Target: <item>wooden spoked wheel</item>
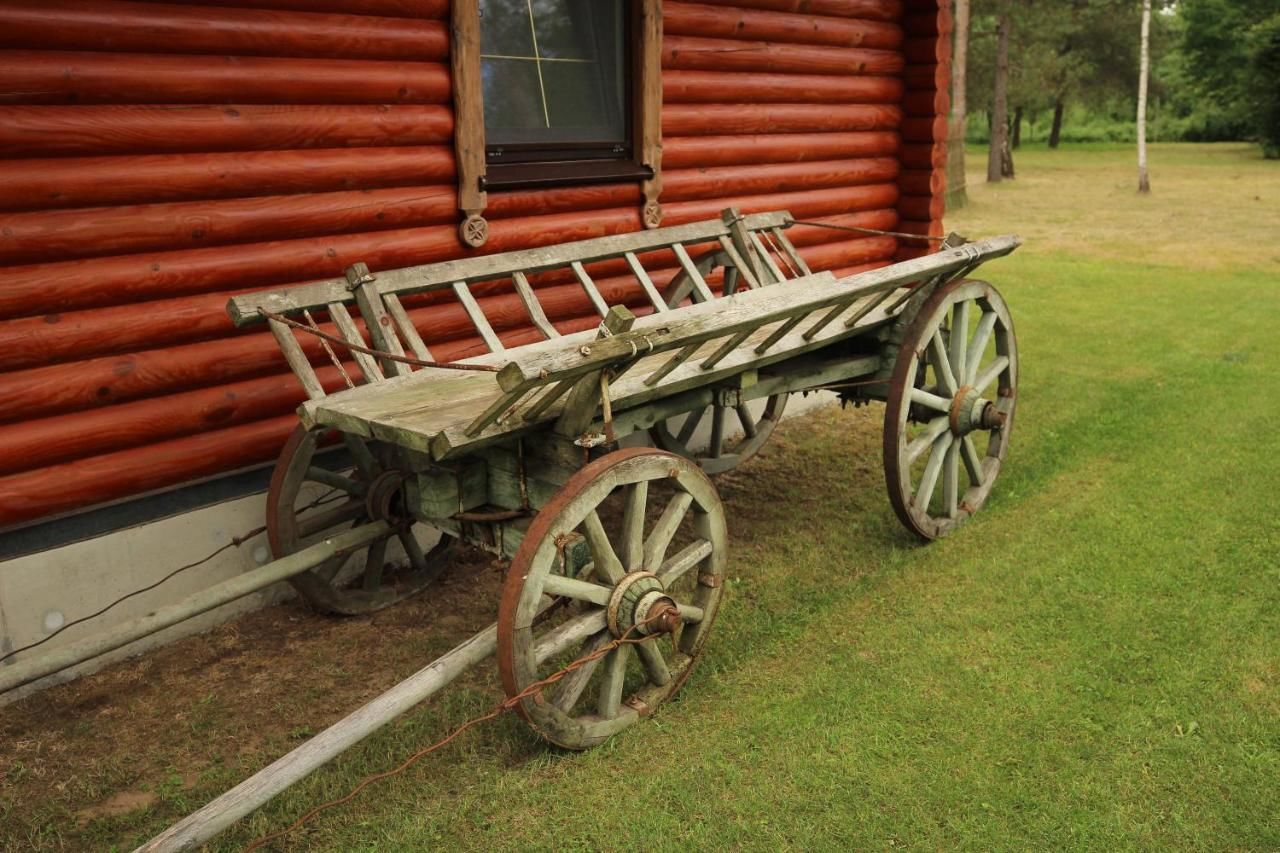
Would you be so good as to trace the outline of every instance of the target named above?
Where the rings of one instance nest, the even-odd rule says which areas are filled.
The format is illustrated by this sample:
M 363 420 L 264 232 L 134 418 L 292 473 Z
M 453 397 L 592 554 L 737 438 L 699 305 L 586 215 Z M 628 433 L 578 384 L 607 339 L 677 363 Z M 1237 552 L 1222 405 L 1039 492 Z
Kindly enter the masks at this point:
M 723 506 L 707 475 L 686 459 L 647 447 L 615 451 L 580 469 L 537 514 L 514 558 L 506 579 L 498 619 L 498 659 L 503 685 L 510 698 L 525 694 L 516 707 L 535 730 L 552 743 L 575 750 L 593 746 L 649 715 L 683 685 L 704 645 L 720 602 L 726 559 L 726 530 Z M 537 688 L 539 682 L 621 637 L 627 641 L 551 684 Z
M 654 425 L 649 431 L 650 439 L 656 447 L 691 459 L 705 471 L 713 476 L 732 470 L 756 454 L 767 442 L 781 417 L 786 405 L 787 394 L 771 396 L 762 401 L 755 401 L 728 406 L 719 404 L 669 418 Z M 673 280 L 663 297 L 671 307 L 682 304 L 687 299 L 698 299 L 687 274 L 682 273 Z M 743 286 L 734 266 L 726 266 L 724 275 L 723 296 L 731 295 Z M 718 253 L 704 258 L 697 268 L 705 275 L 725 262 L 726 256 Z M 705 446 L 699 440 L 699 427 L 708 423 L 709 436 Z
M 994 287 L 982 281 L 956 281 L 942 287 L 927 299 L 902 340 L 888 393 L 883 444 L 884 465 L 889 496 L 896 513 L 906 527 L 927 540 L 942 537 L 967 520 L 985 503 L 1006 455 L 1014 415 L 1018 367 L 1016 342 L 1009 309 Z
M 417 536 L 422 526 L 414 523 L 404 502 L 405 473 L 396 468 L 391 448 L 344 434 L 342 438 L 354 463 L 349 470 L 335 471 L 316 464 L 315 454 L 326 430 L 308 431 L 299 425 L 288 440 L 275 467 L 268 492 L 267 534 L 275 558 L 294 553 L 331 535 L 376 520 L 387 520 L 395 531 L 354 554 L 333 557 L 318 567 L 290 578 L 290 583 L 311 603 L 324 611 L 353 616 L 379 610 L 417 593 L 437 577 L 445 565 L 452 538 L 444 535 L 431 549 L 425 551 Z M 359 569 L 353 578 L 346 567 L 357 560 Z

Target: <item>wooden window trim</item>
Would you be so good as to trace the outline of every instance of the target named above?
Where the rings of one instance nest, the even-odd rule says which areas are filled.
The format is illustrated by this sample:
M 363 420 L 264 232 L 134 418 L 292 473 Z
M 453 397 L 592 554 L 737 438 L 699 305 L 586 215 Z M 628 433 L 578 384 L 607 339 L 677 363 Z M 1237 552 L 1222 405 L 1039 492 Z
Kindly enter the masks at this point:
M 661 0 L 632 0 L 631 57 L 632 161 L 576 162 L 572 171 L 533 164 L 500 167 L 504 173 L 497 185 L 503 188 L 528 188 L 632 180 L 641 181 L 642 199 L 641 219 L 646 229 L 659 227 L 663 216 L 658 200 L 661 190 L 661 109 L 662 95 L 661 62 L 662 17 Z M 463 243 L 474 248 L 486 244 L 489 226 L 483 216 L 487 203 L 487 166 L 481 71 L 479 0 L 454 0 L 452 4 L 452 45 L 451 56 L 455 121 L 454 133 L 459 206 L 462 217 L 459 233 Z

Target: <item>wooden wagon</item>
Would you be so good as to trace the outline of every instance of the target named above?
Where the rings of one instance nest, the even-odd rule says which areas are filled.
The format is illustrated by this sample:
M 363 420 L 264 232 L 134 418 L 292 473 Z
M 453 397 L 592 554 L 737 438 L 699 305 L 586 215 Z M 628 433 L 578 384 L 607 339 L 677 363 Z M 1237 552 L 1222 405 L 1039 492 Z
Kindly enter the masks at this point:
M 947 534 L 982 507 L 1003 465 L 1014 415 L 1018 367 L 1012 317 L 995 288 L 967 277 L 980 263 L 1015 250 L 1017 238 L 947 242 L 933 254 L 844 278 L 810 270 L 785 234 L 793 219 L 785 212 L 742 216 L 729 209 L 718 220 L 374 274 L 358 263 L 341 279 L 235 297 L 227 308 L 237 325 L 267 322 L 309 397 L 270 482 L 267 527 L 276 562 L 115 631 L 5 673 L 2 688 L 46 674 L 284 578 L 322 610 L 354 615 L 382 608 L 431 585 L 461 542 L 509 559 L 496 623 L 163 834 L 148 849 L 180 849 L 201 842 L 496 651 L 503 688 L 538 734 L 566 748 L 588 748 L 654 712 L 688 678 L 721 605 L 728 547 L 724 509 L 710 476 L 740 465 L 766 442 L 792 393 L 829 390 L 846 403 L 885 403 L 883 458 L 890 503 L 906 527 L 926 540 Z M 463 317 L 489 351 L 455 363 L 437 364 L 410 315 L 421 303 Z M 569 288 L 599 313 L 598 326 L 572 332 L 544 310 L 545 295 Z M 345 386 L 328 394 L 298 340 L 302 334 L 320 337 Z M 622 301 L 606 299 L 589 269 L 633 277 Z M 645 268 L 673 255 L 681 272 L 660 289 Z M 537 338 L 513 345 L 494 329 L 532 328 Z

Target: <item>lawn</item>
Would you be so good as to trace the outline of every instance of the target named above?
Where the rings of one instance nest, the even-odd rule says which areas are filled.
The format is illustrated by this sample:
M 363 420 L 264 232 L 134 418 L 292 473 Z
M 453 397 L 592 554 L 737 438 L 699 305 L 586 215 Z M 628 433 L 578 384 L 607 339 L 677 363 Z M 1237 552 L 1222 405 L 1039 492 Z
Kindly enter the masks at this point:
M 787 422 L 757 460 L 717 481 L 728 507 L 733 548 L 727 597 L 704 659 L 677 702 L 591 753 L 547 749 L 511 717 L 483 726 L 292 835 L 284 849 L 689 849 L 1032 848 L 1277 850 L 1280 846 L 1280 190 L 1280 164 L 1261 161 L 1254 146 L 1154 145 L 1151 197 L 1138 198 L 1130 150 L 1097 146 L 1018 152 L 1019 180 L 994 187 L 980 184 L 981 152 L 971 154 L 971 204 L 948 223 L 970 237 L 1020 231 L 1027 245 L 981 273 L 1004 291 L 1016 320 L 1023 373 L 1012 452 L 987 508 L 950 539 L 921 547 L 899 528 L 883 492 L 879 408 L 819 411 Z M 438 597 L 367 622 L 320 620 L 288 606 L 7 709 L 0 728 L 0 849 L 129 848 L 492 619 L 494 580 L 483 570 L 454 579 Z M 486 670 L 384 731 L 233 829 L 216 846 L 235 850 L 429 743 L 497 698 L 496 677 Z

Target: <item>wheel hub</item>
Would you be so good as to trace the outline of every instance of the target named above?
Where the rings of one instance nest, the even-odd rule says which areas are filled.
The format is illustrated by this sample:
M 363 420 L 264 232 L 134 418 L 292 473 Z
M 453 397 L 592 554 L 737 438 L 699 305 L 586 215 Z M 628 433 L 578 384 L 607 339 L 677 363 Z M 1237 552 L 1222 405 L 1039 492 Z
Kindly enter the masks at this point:
M 951 432 L 958 438 L 977 430 L 988 430 L 997 429 L 1003 425 L 1005 419 L 992 402 L 985 399 L 977 388 L 970 386 L 963 386 L 958 390 L 953 398 L 949 416 Z
M 367 488 L 365 502 L 369 516 L 372 521 L 386 521 L 392 524 L 398 524 L 408 520 L 407 506 L 404 497 L 404 489 L 407 479 L 406 473 L 398 470 L 387 470 L 377 476 Z
M 615 637 L 622 637 L 630 631 L 644 636 L 671 632 L 679 623 L 679 615 L 676 603 L 666 594 L 663 584 L 652 572 L 637 571 L 628 573 L 615 587 L 607 609 L 607 618 L 610 631 Z

